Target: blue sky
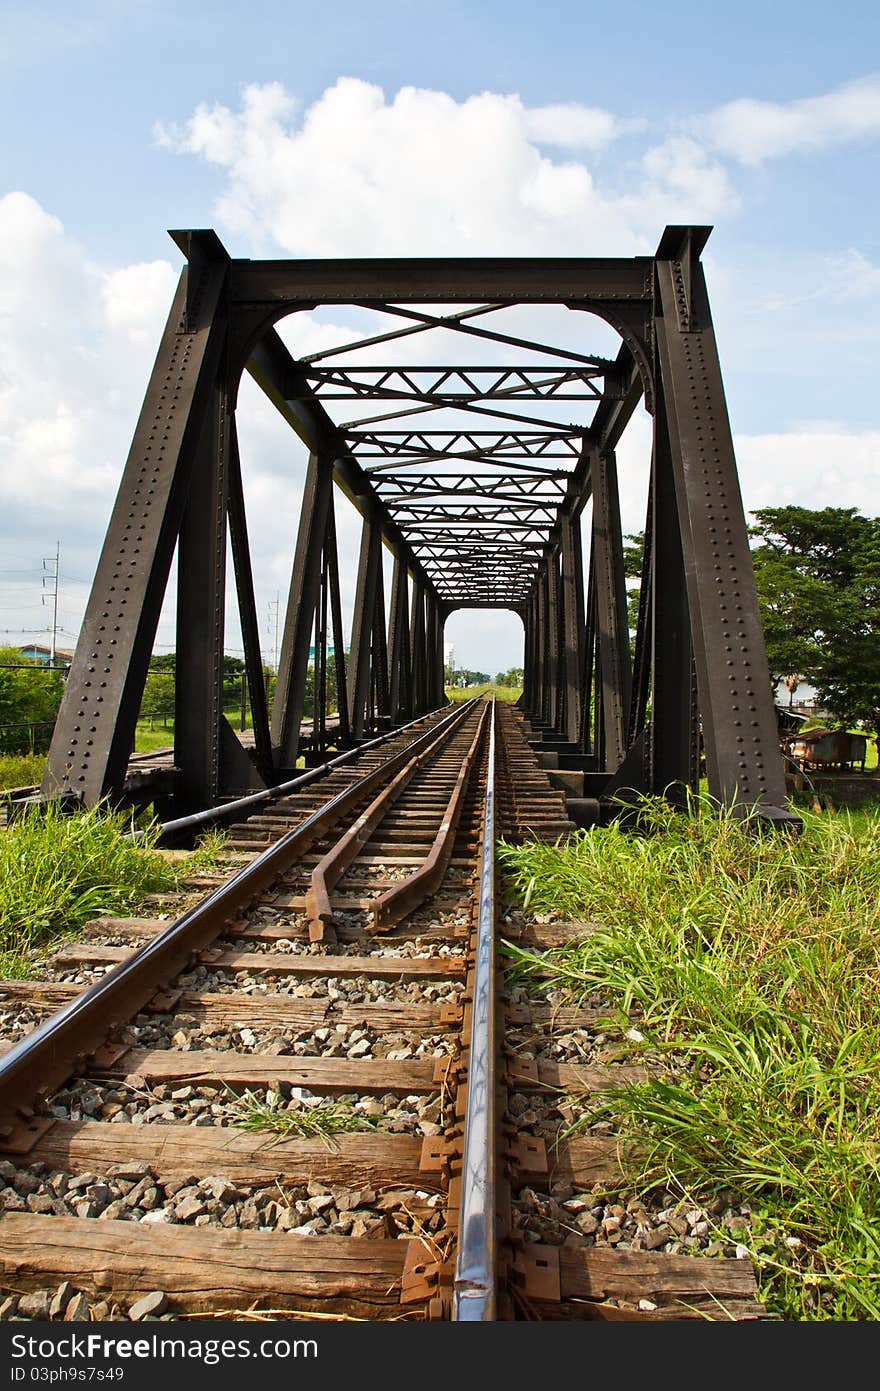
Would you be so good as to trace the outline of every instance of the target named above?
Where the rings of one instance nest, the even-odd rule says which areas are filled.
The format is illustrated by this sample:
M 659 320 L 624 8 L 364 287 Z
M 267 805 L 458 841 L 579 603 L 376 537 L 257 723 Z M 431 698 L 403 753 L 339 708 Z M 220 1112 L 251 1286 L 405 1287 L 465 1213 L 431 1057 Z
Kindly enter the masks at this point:
M 165 233 L 173 226 L 215 226 L 233 255 L 628 254 L 653 251 L 665 222 L 708 221 L 715 226 L 705 256 L 746 507 L 797 501 L 880 513 L 880 408 L 876 382 L 880 330 L 880 6 L 856 3 L 707 5 L 456 3 L 217 4 L 86 0 L 76 6 L 0 4 L 0 111 L 6 135 L 0 165 L 0 626 L 9 635 L 46 626 L 38 581 L 41 559 L 62 544 L 61 616 L 67 642 L 74 636 L 181 258 Z M 303 464 L 258 401 L 242 402 L 252 532 L 261 535 L 255 566 L 261 616 L 285 585 Z M 460 661 L 497 668 L 515 659 L 514 627 L 504 619 L 470 618 L 451 633 Z M 625 525 L 638 527 L 643 506 L 646 422 L 637 419 L 621 455 Z M 347 327 L 338 316 L 308 326 L 322 341 Z M 346 546 L 355 545 L 354 518 L 342 525 Z M 174 636 L 163 619 L 160 643 Z

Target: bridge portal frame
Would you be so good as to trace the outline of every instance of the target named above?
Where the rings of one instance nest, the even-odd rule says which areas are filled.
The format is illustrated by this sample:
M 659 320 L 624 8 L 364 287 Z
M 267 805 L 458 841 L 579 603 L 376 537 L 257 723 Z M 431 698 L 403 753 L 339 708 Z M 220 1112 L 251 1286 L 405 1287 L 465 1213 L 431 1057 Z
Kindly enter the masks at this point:
M 105 539 L 47 764 L 44 791 L 73 793 L 88 805 L 121 793 L 174 550 L 179 548 L 175 806 L 182 813 L 285 776 L 300 754 L 311 646 L 316 690 L 325 690 L 332 647 L 340 689 L 340 746 L 443 704 L 443 624 L 460 607 L 510 607 L 524 620 L 525 709 L 595 777 L 605 799 L 624 787 L 682 798 L 696 784 L 700 723 L 710 792 L 721 801 L 787 819 L 784 779 L 737 471 L 701 257 L 709 227 L 667 227 L 654 257 L 263 261 L 233 260 L 210 229 L 171 233 L 186 261 L 159 349 Z M 280 318 L 331 303 L 399 312 L 394 306 L 556 304 L 604 318 L 623 340 L 617 359 L 544 380 L 524 369 L 512 387 L 496 373 L 480 388 L 480 369 L 470 369 L 475 401 L 551 391 L 599 401 L 570 473 L 557 475 L 555 512 L 543 497 L 509 519 L 492 508 L 529 500 L 525 481 L 495 479 L 481 494 L 476 472 L 454 483 L 476 497 L 474 537 L 455 529 L 470 515 L 431 502 L 429 484 L 394 483 L 411 506 L 392 510 L 357 452 L 394 447 L 366 430 L 342 432 L 321 404 L 321 392 L 442 402 L 438 383 L 395 372 L 372 384 L 293 358 L 275 329 Z M 271 721 L 266 705 L 235 417 L 239 382 L 246 369 L 310 451 Z M 640 399 L 654 420 L 646 540 L 634 658 L 630 650 L 615 448 Z M 231 544 L 254 728 L 254 756 L 246 754 L 224 716 L 221 703 L 227 527 Z M 333 498 L 338 486 L 363 515 L 363 529 L 350 653 L 345 659 Z M 468 592 L 468 559 L 490 533 L 496 546 L 519 555 L 499 600 Z M 439 533 L 460 588 L 439 586 L 430 543 Z M 581 550 L 581 512 L 592 498 L 590 556 L 585 575 Z M 395 558 L 388 624 L 383 589 L 382 546 Z M 311 736 L 318 757 L 331 738 L 321 715 Z M 529 454 L 528 417 L 509 413 Z M 448 323 L 411 308 L 409 320 Z

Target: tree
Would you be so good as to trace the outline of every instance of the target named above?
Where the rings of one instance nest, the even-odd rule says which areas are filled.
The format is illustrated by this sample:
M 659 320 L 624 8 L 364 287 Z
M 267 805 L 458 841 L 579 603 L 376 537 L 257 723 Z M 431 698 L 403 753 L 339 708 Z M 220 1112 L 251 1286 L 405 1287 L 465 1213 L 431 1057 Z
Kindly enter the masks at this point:
M 876 728 L 880 722 L 880 518 L 863 517 L 854 507 L 813 510 L 797 506 L 757 509 L 751 534 L 761 542 L 753 551 L 755 578 L 773 686 L 794 672 L 816 688 L 820 701 L 841 726 L 860 724 Z
M 524 672 L 522 667 L 514 667 L 505 672 L 501 672 L 496 675 L 495 680 L 496 685 L 513 688 L 522 688 Z
M 159 715 L 166 722 L 168 716 L 173 717 L 175 706 L 175 678 L 173 672 L 165 669 L 157 671 L 151 669 L 148 673 L 145 683 L 140 712 L 140 717 L 150 717 L 152 729 L 152 719 Z
M 325 709 L 325 716 L 338 711 L 338 700 L 335 652 L 328 652 L 327 659 Z M 306 673 L 304 693 L 303 718 L 313 719 L 315 715 L 316 697 L 316 671 L 314 661 L 310 661 Z
M 50 668 L 37 661 L 26 659 L 17 647 L 0 646 L 0 753 L 42 752 L 48 749 L 55 720 L 64 689 L 63 675 L 59 670 Z
M 624 575 L 627 582 L 627 616 L 631 639 L 631 656 L 635 655 L 635 636 L 637 629 L 645 545 L 645 531 L 625 535 L 623 550 Z

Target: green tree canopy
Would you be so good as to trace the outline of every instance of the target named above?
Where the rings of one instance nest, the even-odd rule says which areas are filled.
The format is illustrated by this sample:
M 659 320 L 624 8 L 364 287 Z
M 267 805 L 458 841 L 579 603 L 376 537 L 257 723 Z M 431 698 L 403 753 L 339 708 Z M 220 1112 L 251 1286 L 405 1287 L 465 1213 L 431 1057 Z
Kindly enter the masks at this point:
M 751 534 L 761 543 L 753 550 L 753 563 L 769 664 L 774 685 L 793 672 L 815 687 L 821 702 L 841 725 L 863 723 L 875 729 L 880 718 L 880 518 L 863 517 L 855 508 L 809 509 L 797 505 L 756 510 Z
M 64 688 L 63 676 L 59 670 L 49 668 L 37 661 L 26 659 L 18 648 L 3 645 L 0 649 L 0 752 L 7 753 L 43 752 L 47 749 Z
M 522 667 L 515 667 L 503 672 L 498 672 L 495 678 L 495 683 L 500 686 L 514 688 L 520 688 L 523 684 L 524 671 Z
M 155 671 L 150 669 L 146 679 L 140 712 L 141 716 L 173 716 L 175 703 L 175 680 L 173 672 L 165 670 Z

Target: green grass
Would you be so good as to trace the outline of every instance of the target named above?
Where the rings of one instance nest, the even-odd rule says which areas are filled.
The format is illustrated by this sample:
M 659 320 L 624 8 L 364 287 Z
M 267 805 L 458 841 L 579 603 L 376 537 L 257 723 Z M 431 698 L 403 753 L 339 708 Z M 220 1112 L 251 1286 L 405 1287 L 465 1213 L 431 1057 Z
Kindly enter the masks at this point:
M 878 738 L 876 734 L 870 731 L 864 730 L 851 729 L 849 733 L 860 734 L 866 737 L 867 742 L 865 767 L 866 771 L 875 771 L 878 767 Z
M 40 783 L 45 765 L 45 754 L 19 754 L 17 755 L 0 755 L 0 790 L 34 786 Z
M 229 1115 L 238 1128 L 250 1131 L 271 1133 L 280 1138 L 319 1138 L 331 1149 L 334 1134 L 375 1129 L 375 1122 L 329 1097 L 316 1106 L 299 1106 L 288 1109 L 277 1092 L 269 1091 L 263 1101 L 248 1089 L 229 1106 Z
M 148 752 L 161 748 L 174 746 L 174 716 L 167 717 L 155 716 L 151 717 L 143 717 L 138 720 L 135 733 L 135 752 Z M 238 707 L 223 712 L 237 734 L 241 726 Z M 252 720 L 249 710 L 246 719 L 246 729 L 252 729 Z
M 500 686 L 493 683 L 487 683 L 477 686 L 465 688 L 446 686 L 445 691 L 447 696 L 453 703 L 462 702 L 481 696 L 494 694 L 497 699 L 501 701 L 515 702 L 522 694 L 522 688 Z
M 39 957 L 61 938 L 74 935 L 86 921 L 102 914 L 128 916 L 138 912 L 148 894 L 176 890 L 183 876 L 211 865 L 224 840 L 223 834 L 210 833 L 191 856 L 170 862 L 154 849 L 157 830 L 149 831 L 138 843 L 125 838 L 132 821 L 122 813 L 112 815 L 99 808 L 65 815 L 52 803 L 29 808 L 0 834 L 0 976 L 24 977 Z
M 135 743 L 135 752 L 150 752 L 156 749 L 173 746 L 174 738 L 173 720 L 169 720 L 166 726 L 159 718 L 154 720 L 152 728 L 148 719 L 142 719 L 136 724 Z
M 531 909 L 596 922 L 599 930 L 551 955 L 556 981 L 578 997 L 599 989 L 624 1018 L 636 1015 L 647 1046 L 676 1055 L 676 1079 L 630 1087 L 603 1105 L 635 1148 L 629 1185 L 661 1185 L 701 1198 L 731 1187 L 748 1197 L 754 1212 L 754 1255 L 764 1298 L 772 1311 L 789 1320 L 876 1320 L 880 1312 L 880 810 L 853 810 L 828 816 L 805 812 L 803 836 L 754 832 L 704 801 L 693 819 L 677 815 L 658 798 L 641 803 L 641 834 L 614 825 L 578 835 L 566 844 L 501 847 L 501 859 L 512 884 Z M 516 972 L 528 978 L 536 963 L 530 953 L 511 947 Z M 596 1106 L 575 1127 L 597 1120 Z

